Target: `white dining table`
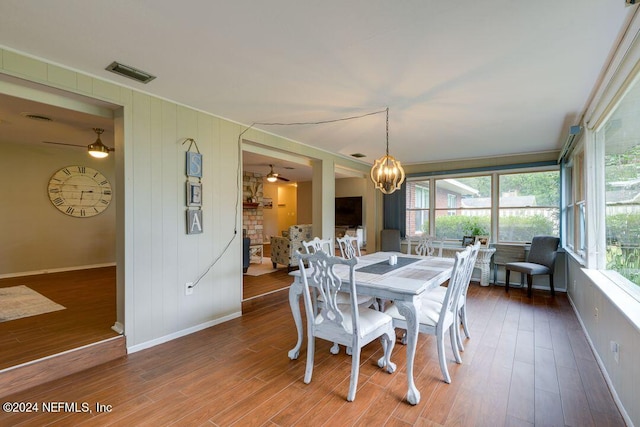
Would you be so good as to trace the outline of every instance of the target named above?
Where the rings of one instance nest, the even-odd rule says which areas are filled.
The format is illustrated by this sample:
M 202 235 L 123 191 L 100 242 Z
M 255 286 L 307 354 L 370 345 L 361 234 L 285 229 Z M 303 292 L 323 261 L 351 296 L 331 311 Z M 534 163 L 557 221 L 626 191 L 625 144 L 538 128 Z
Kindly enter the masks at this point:
M 377 252 L 359 257 L 355 272 L 356 287 L 358 295 L 366 295 L 385 300 L 392 300 L 396 303 L 401 314 L 406 318 L 408 326 L 406 339 L 408 392 L 407 399 L 410 404 L 417 405 L 420 400 L 420 393 L 414 383 L 413 366 L 417 344 L 418 332 L 417 312 L 420 308 L 421 295 L 441 285 L 451 277 L 454 259 L 429 256 L 425 257 L 394 252 Z M 300 298 L 303 292 L 303 283 L 300 270 L 289 273 L 294 279 L 289 291 L 289 301 L 297 331 L 297 342 L 295 347 L 288 352 L 289 359 L 298 359 L 303 340 L 303 327 L 300 306 Z M 335 272 L 342 280 L 348 282 L 349 278 L 348 266 L 336 265 Z M 390 266 L 388 260 L 391 255 L 395 255 L 398 261 L 395 266 Z

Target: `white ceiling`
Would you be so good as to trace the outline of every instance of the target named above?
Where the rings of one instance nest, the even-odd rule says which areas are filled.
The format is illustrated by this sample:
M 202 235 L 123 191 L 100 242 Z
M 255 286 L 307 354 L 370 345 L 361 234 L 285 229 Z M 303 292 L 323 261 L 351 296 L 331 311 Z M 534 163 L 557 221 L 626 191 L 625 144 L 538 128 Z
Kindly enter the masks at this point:
M 389 108 L 390 152 L 405 164 L 559 150 L 572 124 L 576 124 L 626 25 L 637 6 L 626 6 L 624 0 L 555 0 L 527 1 L 505 0 L 462 1 L 300 0 L 183 0 L 110 1 L 106 0 L 1 0 L 0 5 L 0 45 L 249 125 L 256 122 L 316 122 L 360 115 Z M 371 164 L 385 149 L 385 114 L 376 115 L 329 124 L 255 127 L 346 156 L 357 152 L 367 155 L 363 160 Z M 104 70 L 114 60 L 146 71 L 158 77 L 146 86 Z M 273 159 L 252 158 L 253 163 L 270 163 Z

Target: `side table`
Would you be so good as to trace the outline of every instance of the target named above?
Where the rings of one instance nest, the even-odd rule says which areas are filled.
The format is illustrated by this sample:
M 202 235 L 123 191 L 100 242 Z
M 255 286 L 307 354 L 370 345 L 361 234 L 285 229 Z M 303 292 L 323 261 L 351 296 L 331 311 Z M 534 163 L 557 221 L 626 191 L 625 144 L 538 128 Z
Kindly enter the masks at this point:
M 251 245 L 250 246 L 250 258 L 259 257 L 259 261 L 258 263 L 262 264 L 263 256 L 263 244 L 253 244 Z

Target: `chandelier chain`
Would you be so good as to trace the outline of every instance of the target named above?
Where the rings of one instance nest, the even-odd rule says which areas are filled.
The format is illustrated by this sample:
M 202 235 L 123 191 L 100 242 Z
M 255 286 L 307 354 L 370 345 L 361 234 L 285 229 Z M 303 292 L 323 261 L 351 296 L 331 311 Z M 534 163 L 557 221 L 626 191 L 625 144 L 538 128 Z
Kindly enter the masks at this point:
M 387 106 L 386 111 L 386 155 L 389 156 L 389 109 Z

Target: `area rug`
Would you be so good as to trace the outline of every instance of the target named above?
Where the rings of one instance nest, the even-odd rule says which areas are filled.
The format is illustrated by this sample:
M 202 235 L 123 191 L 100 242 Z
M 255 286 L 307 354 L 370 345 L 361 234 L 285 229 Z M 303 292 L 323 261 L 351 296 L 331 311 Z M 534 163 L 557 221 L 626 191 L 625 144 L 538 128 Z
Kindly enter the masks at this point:
M 24 285 L 10 287 L 0 288 L 0 322 L 9 321 L 65 309 L 65 307 L 54 302 Z
M 274 269 L 270 257 L 263 257 L 262 263 L 253 263 L 255 262 L 250 263 L 248 270 L 245 275 L 255 276 L 259 276 L 261 275 L 278 271 L 278 267 Z M 286 268 L 285 266 L 279 266 L 282 268 Z

